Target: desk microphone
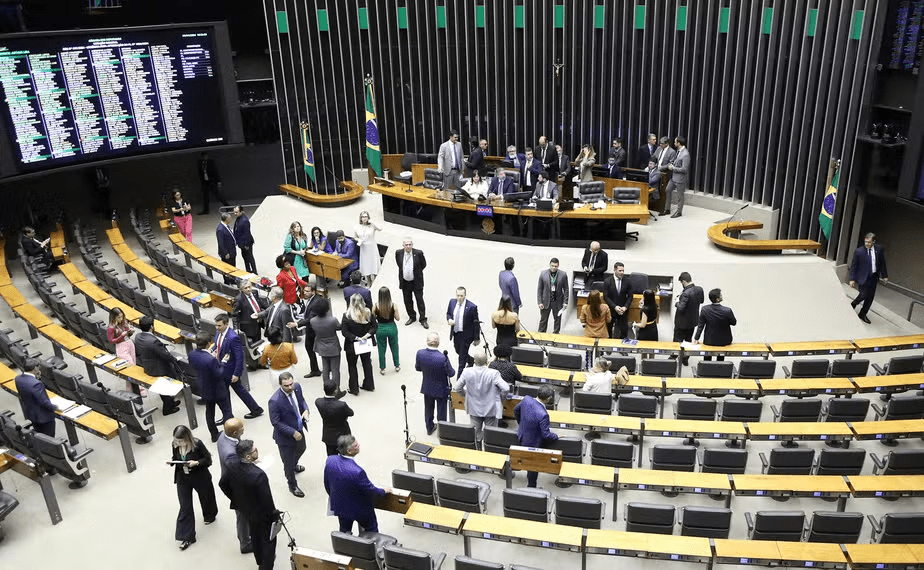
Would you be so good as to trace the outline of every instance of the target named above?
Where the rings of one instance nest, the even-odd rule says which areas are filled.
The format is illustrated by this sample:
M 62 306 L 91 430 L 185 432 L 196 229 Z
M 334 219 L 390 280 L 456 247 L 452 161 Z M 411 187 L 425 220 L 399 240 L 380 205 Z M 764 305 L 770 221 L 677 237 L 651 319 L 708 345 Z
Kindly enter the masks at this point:
M 726 225 L 726 230 L 727 230 L 730 224 L 735 217 L 736 216 L 742 211 L 747 208 L 750 204 L 745 204 L 745 205 L 738 209 L 729 219 Z
M 548 360 L 548 352 L 545 346 L 537 341 L 530 332 L 529 330 L 522 326 L 522 322 L 520 326 L 522 331 L 526 333 L 526 334 L 533 344 L 537 345 L 541 350 L 546 358 Z

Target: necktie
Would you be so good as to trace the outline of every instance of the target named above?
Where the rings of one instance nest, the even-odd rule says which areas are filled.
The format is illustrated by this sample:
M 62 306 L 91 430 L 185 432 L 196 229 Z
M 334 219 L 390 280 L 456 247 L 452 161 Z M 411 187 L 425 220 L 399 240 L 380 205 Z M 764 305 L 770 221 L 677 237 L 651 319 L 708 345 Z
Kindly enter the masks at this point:
M 281 302 L 277 302 L 273 307 L 273 311 L 272 311 L 268 322 L 268 326 L 272 326 L 274 322 L 275 315 Z
M 454 151 L 454 155 L 455 169 L 459 169 L 460 166 L 459 147 L 455 145 L 453 145 Z
M 220 356 L 221 352 L 221 347 L 226 333 L 224 332 L 223 332 L 219 334 L 218 340 L 216 344 L 217 348 L 217 351 Z
M 297 422 L 298 430 L 301 431 L 302 427 L 302 419 L 296 399 L 294 389 L 289 395 L 289 399 L 293 407 L 293 409 L 297 418 Z
M 541 159 L 543 163 L 544 164 L 545 164 L 546 154 L 546 147 L 543 147 L 542 152 Z
M 228 225 L 224 224 L 223 224 L 226 228 L 229 233 L 230 233 L 233 240 L 235 244 L 235 246 L 237 245 L 236 240 L 236 238 L 234 238 L 234 234 L 230 227 Z
M 595 265 L 595 261 L 596 253 L 592 253 L 588 266 L 589 270 L 593 270 Z
M 621 293 L 621 279 L 617 279 L 616 282 L 617 292 L 620 293 Z
M 248 298 L 253 308 L 255 313 L 259 313 L 260 311 L 259 306 L 252 294 L 247 297 Z
M 457 303 L 454 319 L 454 330 L 457 332 L 462 331 L 463 327 L 462 320 L 462 315 L 464 307 L 464 303 Z
M 548 191 L 548 184 L 549 183 L 545 182 L 543 184 L 542 197 L 545 198 L 549 198 Z

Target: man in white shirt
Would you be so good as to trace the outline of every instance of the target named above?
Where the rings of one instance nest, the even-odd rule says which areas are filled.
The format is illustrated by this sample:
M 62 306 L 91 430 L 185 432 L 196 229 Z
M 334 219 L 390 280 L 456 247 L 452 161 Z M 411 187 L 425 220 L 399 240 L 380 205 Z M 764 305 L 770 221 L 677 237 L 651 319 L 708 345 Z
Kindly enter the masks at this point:
M 404 325 L 408 326 L 417 320 L 417 312 L 414 308 L 414 299 L 415 297 L 420 315 L 420 323 L 423 328 L 428 329 L 429 327 L 426 316 L 426 309 L 423 296 L 423 288 L 424 284 L 423 271 L 426 267 L 426 260 L 423 251 L 413 248 L 413 241 L 409 238 L 405 238 L 402 249 L 395 252 L 395 257 L 398 270 L 399 287 L 402 291 L 405 305 L 408 315 L 408 319 Z

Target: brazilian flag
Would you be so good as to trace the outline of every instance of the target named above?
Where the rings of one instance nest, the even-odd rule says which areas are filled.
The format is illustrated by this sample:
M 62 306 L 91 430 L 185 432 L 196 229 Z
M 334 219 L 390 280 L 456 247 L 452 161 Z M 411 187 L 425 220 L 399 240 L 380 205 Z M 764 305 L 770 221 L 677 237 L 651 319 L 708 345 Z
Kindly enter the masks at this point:
M 833 176 L 830 185 L 827 189 L 822 204 L 822 208 L 818 218 L 821 229 L 826 239 L 829 239 L 832 227 L 837 195 L 837 191 L 839 180 L 839 166 Z
M 382 155 L 379 140 L 372 83 L 371 79 L 366 81 L 365 100 L 366 151 L 366 155 L 369 167 L 379 176 L 383 175 L 382 166 Z
M 300 124 L 301 129 L 303 152 L 303 167 L 305 172 L 312 181 L 316 183 L 316 173 L 313 154 L 310 142 L 308 136 L 308 125 L 304 122 Z

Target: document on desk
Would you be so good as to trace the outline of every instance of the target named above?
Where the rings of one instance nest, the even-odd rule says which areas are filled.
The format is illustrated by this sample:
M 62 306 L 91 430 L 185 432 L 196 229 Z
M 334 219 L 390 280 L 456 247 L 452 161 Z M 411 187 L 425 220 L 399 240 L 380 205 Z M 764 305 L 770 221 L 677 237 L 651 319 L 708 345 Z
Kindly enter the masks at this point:
M 175 396 L 182 390 L 183 386 L 181 383 L 174 383 L 171 379 L 164 377 L 160 377 L 150 386 L 149 390 L 157 394 L 167 396 Z
M 109 354 L 102 354 L 94 359 L 93 360 L 94 365 L 103 365 L 117 358 L 115 355 Z
M 63 413 L 71 408 L 75 406 L 75 402 L 60 396 L 57 396 L 50 398 L 50 400 L 57 410 Z
M 78 405 L 71 408 L 64 412 L 62 412 L 64 416 L 72 420 L 76 420 L 86 414 L 92 411 L 92 409 L 85 405 Z
M 692 350 L 696 350 L 700 349 L 701 345 L 699 343 L 695 343 L 687 341 L 684 341 L 680 343 L 681 348 L 686 349 Z

